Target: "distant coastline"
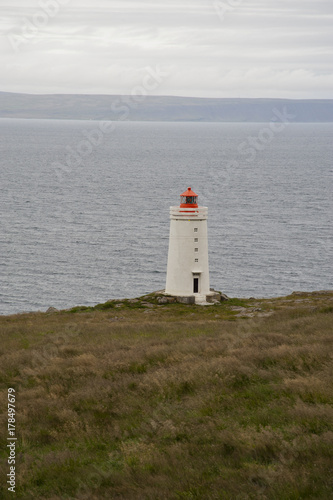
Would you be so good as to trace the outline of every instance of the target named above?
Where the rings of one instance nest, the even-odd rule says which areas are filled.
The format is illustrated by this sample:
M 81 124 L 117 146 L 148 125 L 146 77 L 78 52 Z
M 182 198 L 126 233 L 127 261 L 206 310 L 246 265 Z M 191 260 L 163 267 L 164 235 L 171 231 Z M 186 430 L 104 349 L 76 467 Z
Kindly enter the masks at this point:
M 166 96 L 101 95 L 71 94 L 53 94 L 39 95 L 16 93 L 0 92 L 0 118 L 53 119 L 84 120 L 129 121 L 228 122 L 236 122 L 243 123 L 275 121 L 277 112 L 289 122 L 302 123 L 333 123 L 333 99 L 316 99 L 310 100 L 280 99 L 214 98 L 201 98 Z

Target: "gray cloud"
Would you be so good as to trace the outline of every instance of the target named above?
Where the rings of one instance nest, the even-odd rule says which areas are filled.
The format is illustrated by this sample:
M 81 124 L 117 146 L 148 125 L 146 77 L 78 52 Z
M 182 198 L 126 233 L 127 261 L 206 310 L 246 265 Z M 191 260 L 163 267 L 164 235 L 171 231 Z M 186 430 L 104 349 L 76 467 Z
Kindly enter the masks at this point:
M 104 0 L 11 0 L 10 4 L 0 1 L 1 12 L 0 27 L 0 60 L 2 69 L 1 90 L 7 91 L 45 93 L 53 92 L 70 93 L 129 93 L 140 81 L 146 67 L 159 65 L 165 68 L 170 75 L 155 92 L 159 94 L 217 97 L 257 97 L 332 98 L 333 79 L 332 62 L 332 35 L 333 7 L 331 1 L 271 0 L 199 0 L 183 1 L 165 0 L 161 6 L 156 1 Z M 58 1 L 58 13 L 43 20 L 43 12 L 53 3 Z

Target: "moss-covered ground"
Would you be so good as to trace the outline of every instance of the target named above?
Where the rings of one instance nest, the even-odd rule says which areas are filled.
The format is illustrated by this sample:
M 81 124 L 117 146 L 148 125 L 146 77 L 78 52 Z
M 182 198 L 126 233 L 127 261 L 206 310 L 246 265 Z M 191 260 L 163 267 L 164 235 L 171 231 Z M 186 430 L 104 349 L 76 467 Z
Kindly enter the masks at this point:
M 1 498 L 40 499 L 157 499 L 265 499 L 288 500 L 333 498 L 333 383 L 332 343 L 333 339 L 333 292 L 313 292 L 272 299 L 234 299 L 210 306 L 174 304 L 160 304 L 155 294 L 130 300 L 110 301 L 92 308 L 80 307 L 65 311 L 23 314 L 0 317 L 1 450 L 0 454 Z M 9 471 L 7 442 L 8 388 L 15 389 L 16 475 L 16 494 L 7 491 L 6 477 Z

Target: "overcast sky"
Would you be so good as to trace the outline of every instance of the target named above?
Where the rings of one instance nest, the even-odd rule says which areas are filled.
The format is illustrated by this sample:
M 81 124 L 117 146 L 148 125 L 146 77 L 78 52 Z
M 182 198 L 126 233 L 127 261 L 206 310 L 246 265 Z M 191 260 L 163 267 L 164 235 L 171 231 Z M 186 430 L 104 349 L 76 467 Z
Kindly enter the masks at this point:
M 0 91 L 36 93 L 83 93 L 128 94 L 144 87 L 149 94 L 209 97 L 273 97 L 296 98 L 333 98 L 333 0 L 151 0 L 0 0 L 0 63 L 1 72 Z

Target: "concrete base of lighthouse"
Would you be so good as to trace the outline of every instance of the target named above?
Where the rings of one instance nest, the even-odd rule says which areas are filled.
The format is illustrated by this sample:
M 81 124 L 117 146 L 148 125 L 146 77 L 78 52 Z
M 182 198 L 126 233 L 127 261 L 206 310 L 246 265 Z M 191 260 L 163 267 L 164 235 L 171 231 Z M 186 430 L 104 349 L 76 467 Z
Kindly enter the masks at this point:
M 161 293 L 168 297 L 176 302 L 191 305 L 189 304 L 206 305 L 212 305 L 221 302 L 222 298 L 221 293 L 214 290 L 211 290 L 208 294 L 204 294 L 182 295 L 174 295 L 167 293 L 164 289 Z

